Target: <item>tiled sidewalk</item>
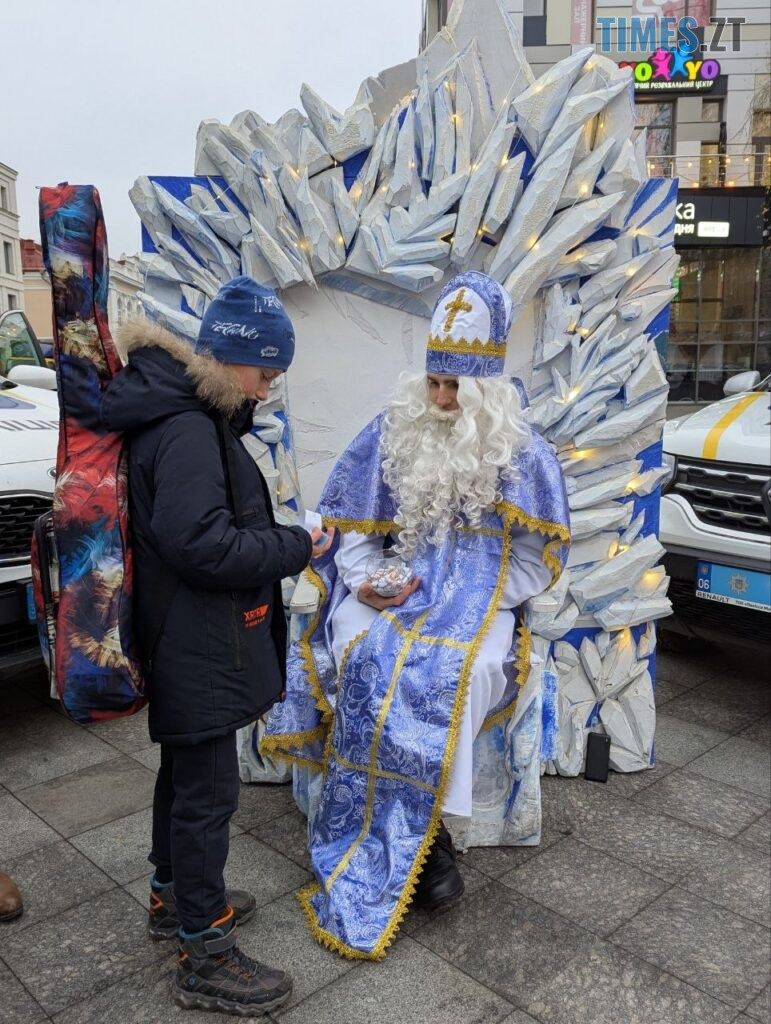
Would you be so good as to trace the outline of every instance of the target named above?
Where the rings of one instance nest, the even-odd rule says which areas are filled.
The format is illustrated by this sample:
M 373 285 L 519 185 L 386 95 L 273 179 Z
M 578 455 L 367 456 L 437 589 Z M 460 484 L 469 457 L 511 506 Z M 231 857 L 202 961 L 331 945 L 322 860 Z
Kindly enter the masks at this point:
M 229 862 L 229 883 L 253 890 L 262 909 L 241 935 L 246 951 L 293 971 L 294 998 L 280 1017 L 282 1024 L 751 1024 L 771 1022 L 769 925 L 771 692 L 758 657 L 733 662 L 714 654 L 703 659 L 659 656 L 658 768 L 635 776 L 614 775 L 607 786 L 566 779 L 544 779 L 544 832 L 540 848 L 472 850 L 461 859 L 468 892 L 459 906 L 437 919 L 413 911 L 384 964 L 349 963 L 312 942 L 293 894 L 309 877 L 302 817 L 294 808 L 289 787 L 243 787 Z M 65 720 L 45 698 L 45 683 L 35 674 L 0 692 L 0 867 L 18 880 L 27 909 L 20 921 L 0 926 L 0 1024 L 145 1024 L 196 1019 L 173 1006 L 169 993 L 174 949 L 146 939 L 144 910 L 149 866 L 145 860 L 157 750 L 148 741 L 144 716 L 83 730 Z

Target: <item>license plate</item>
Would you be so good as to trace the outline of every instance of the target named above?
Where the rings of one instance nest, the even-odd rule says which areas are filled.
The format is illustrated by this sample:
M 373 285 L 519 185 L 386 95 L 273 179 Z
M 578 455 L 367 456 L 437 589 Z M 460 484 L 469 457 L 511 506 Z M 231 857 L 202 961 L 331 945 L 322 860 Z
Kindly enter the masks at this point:
M 767 612 L 771 612 L 771 574 L 705 562 L 697 563 L 696 578 L 696 597 Z
M 31 582 L 26 584 L 25 589 L 27 618 L 30 623 L 36 623 L 36 611 L 34 597 L 33 586 Z

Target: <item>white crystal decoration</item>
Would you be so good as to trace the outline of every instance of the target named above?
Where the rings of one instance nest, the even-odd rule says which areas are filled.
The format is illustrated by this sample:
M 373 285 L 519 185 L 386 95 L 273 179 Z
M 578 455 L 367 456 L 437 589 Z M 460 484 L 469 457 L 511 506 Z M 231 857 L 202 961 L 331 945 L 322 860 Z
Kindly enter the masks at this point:
M 403 314 L 397 349 L 415 362 L 437 291 L 456 271 L 487 266 L 511 293 L 516 332 L 527 325 L 529 349 L 516 355 L 530 401 L 529 420 L 556 450 L 567 481 L 574 542 L 569 566 L 557 586 L 529 604 L 533 665 L 505 734 L 493 730 L 478 742 L 479 763 L 489 767 L 495 813 L 474 812 L 466 840 L 537 841 L 539 724 L 542 678 L 556 681 L 561 752 L 554 764 L 563 774 L 581 772 L 588 729 L 611 735 L 611 766 L 634 771 L 651 764 L 653 716 L 648 659 L 656 639 L 650 623 L 669 611 L 660 547 L 653 534 L 656 494 L 663 476 L 657 449 L 666 412 L 666 380 L 655 347 L 679 258 L 673 248 L 677 183 L 647 180 L 643 134 L 635 135 L 631 74 L 584 47 L 535 80 L 504 0 L 453 0 L 446 25 L 416 59 L 367 79 L 342 114 L 304 85 L 301 102 L 271 123 L 247 109 L 226 124 L 204 120 L 196 137 L 195 181 L 139 178 L 130 194 L 150 241 L 143 303 L 150 316 L 185 338 L 194 339 L 202 313 L 223 282 L 242 272 L 281 290 L 306 347 L 318 341 L 313 324 L 329 310 L 375 346 L 386 346 L 370 309 Z M 281 386 L 255 420 L 253 452 L 275 493 L 278 515 L 291 522 L 300 482 L 297 470 L 338 456 L 327 443 L 295 453 L 286 386 Z M 504 745 L 523 776 L 516 800 L 509 805 L 510 777 L 495 774 Z M 575 629 L 590 634 L 591 648 L 559 639 Z M 306 402 L 301 373 L 292 366 L 291 385 Z

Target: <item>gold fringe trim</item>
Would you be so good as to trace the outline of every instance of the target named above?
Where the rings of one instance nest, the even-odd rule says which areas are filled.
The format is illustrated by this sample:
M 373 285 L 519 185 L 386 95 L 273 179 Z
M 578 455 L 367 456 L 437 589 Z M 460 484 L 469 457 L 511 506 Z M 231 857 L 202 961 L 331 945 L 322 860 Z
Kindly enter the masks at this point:
M 530 669 L 530 661 L 532 645 L 532 635 L 528 627 L 523 622 L 517 629 L 520 639 L 518 646 L 515 664 L 516 669 L 515 682 L 519 690 L 526 683 Z M 515 710 L 520 693 L 516 692 L 511 701 L 503 708 L 486 719 L 481 730 L 485 732 L 507 720 Z
M 540 532 L 548 537 L 558 539 L 566 544 L 570 543 L 571 536 L 569 527 L 559 523 L 533 516 L 526 512 L 520 507 L 509 502 L 503 501 L 495 505 L 497 511 L 504 517 L 508 515 L 509 519 L 532 532 Z
M 561 575 L 563 568 L 561 561 L 556 553 L 556 549 L 561 546 L 564 542 L 560 540 L 554 540 L 547 543 L 544 548 L 543 557 L 543 562 L 550 571 L 552 575 L 552 585 L 556 582 Z
M 338 673 L 338 691 L 339 689 L 339 680 L 343 678 L 347 663 L 352 652 L 355 646 L 368 634 L 369 630 L 367 629 L 361 631 L 352 638 L 346 646 L 343 652 Z M 323 773 L 326 778 L 330 759 L 333 755 L 334 751 L 333 747 L 334 733 L 334 718 L 329 720 L 323 755 Z
M 316 740 L 325 739 L 327 730 L 324 725 L 320 725 L 312 729 L 294 733 L 284 733 L 264 735 L 260 742 L 259 747 L 260 752 L 267 755 L 280 755 L 283 748 L 289 749 L 302 747 Z
M 376 534 L 385 536 L 397 528 L 396 523 L 392 521 L 368 519 L 358 519 L 323 516 L 323 522 L 325 526 L 332 526 L 343 532 L 352 532 L 366 534 Z
M 355 960 L 368 960 L 383 959 L 385 952 L 378 957 L 350 946 L 319 925 L 315 912 L 310 902 L 313 896 L 321 891 L 320 885 L 314 881 L 303 888 L 295 895 L 306 917 L 312 936 L 318 943 L 348 959 Z
M 309 583 L 315 587 L 319 593 L 319 603 L 316 611 L 298 642 L 301 660 L 316 707 L 325 718 L 331 717 L 334 711 L 323 690 L 319 677 L 311 644 L 311 640 L 319 625 L 323 607 L 327 597 L 327 592 L 323 581 L 313 568 L 309 567 L 305 571 L 305 575 Z
M 281 759 L 289 763 L 319 771 L 323 769 L 323 763 L 304 756 L 296 752 L 295 748 L 300 749 L 312 741 L 325 739 L 327 728 L 322 725 L 311 730 L 295 733 L 264 735 L 259 744 L 259 750 L 262 755 Z
M 478 338 L 470 339 L 463 337 L 454 340 L 450 335 L 436 335 L 430 334 L 428 339 L 427 350 L 451 354 L 499 357 L 505 357 L 507 350 L 506 344 L 497 344 L 490 341 L 484 341 Z

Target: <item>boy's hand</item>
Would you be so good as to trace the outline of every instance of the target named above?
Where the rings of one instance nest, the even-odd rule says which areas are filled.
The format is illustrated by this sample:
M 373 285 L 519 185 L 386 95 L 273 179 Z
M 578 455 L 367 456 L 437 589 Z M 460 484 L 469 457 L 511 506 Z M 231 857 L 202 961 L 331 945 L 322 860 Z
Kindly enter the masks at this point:
M 313 543 L 312 554 L 312 558 L 317 558 L 324 554 L 329 548 L 333 542 L 336 530 L 332 526 L 327 533 L 321 529 L 315 529 L 311 531 L 311 538 Z
M 415 577 L 396 595 L 392 597 L 384 597 L 378 594 L 370 582 L 363 583 L 358 589 L 357 596 L 359 601 L 379 611 L 392 607 L 401 606 L 421 585 L 420 577 Z

